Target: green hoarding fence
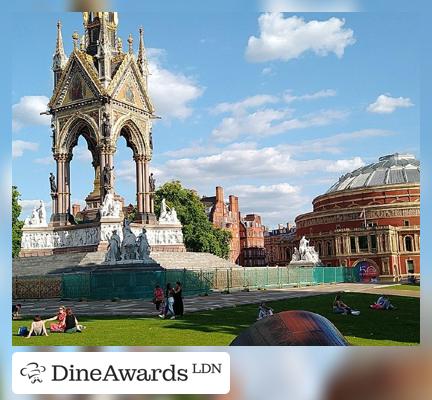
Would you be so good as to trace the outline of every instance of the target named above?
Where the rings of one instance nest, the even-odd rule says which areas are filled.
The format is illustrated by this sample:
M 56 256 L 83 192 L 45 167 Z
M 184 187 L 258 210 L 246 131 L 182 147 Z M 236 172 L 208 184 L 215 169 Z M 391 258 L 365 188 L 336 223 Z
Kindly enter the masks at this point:
M 184 296 L 193 296 L 206 294 L 213 290 L 282 288 L 334 283 L 353 282 L 359 281 L 355 269 L 343 267 L 248 267 L 246 268 L 222 269 L 210 269 L 188 270 L 178 269 L 159 271 L 127 271 L 97 272 L 62 275 L 62 298 L 97 300 L 95 299 L 152 299 L 155 285 L 160 285 L 163 289 L 169 281 L 173 286 L 178 281 L 182 282 Z

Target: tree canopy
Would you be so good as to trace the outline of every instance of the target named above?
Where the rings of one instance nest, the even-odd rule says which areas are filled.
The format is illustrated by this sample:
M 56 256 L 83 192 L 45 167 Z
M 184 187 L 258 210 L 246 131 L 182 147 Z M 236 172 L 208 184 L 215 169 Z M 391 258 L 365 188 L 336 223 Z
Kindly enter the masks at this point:
M 202 252 L 208 252 L 223 258 L 228 258 L 230 249 L 229 246 L 231 235 L 229 231 L 215 227 L 208 219 L 204 206 L 201 202 L 198 194 L 194 191 L 189 189 L 183 188 L 179 181 L 173 181 L 163 184 L 155 193 L 155 212 L 159 217 L 162 198 L 165 198 L 168 207 L 174 207 L 177 212 L 178 217 L 183 226 L 183 230 L 184 242 L 187 249 L 191 251 Z
M 19 217 L 21 213 L 22 208 L 19 203 L 20 194 L 16 186 L 12 186 L 12 257 L 17 257 L 20 251 L 22 231 L 22 229 L 24 222 L 19 220 Z

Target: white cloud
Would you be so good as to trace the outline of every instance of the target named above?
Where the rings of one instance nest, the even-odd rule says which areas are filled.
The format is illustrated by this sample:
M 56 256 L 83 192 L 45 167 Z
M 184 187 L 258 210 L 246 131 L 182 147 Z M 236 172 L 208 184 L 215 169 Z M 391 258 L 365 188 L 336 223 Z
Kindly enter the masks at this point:
M 396 98 L 389 95 L 384 94 L 379 96 L 378 96 L 377 100 L 373 103 L 372 103 L 367 107 L 367 111 L 372 113 L 387 114 L 392 113 L 398 108 L 406 108 L 414 106 L 410 98 L 406 98 L 400 97 Z
M 264 95 L 256 95 L 249 97 L 237 102 L 231 103 L 225 102 L 217 104 L 211 111 L 214 114 L 226 113 L 241 114 L 245 113 L 248 109 L 252 108 L 256 108 L 267 104 L 280 102 L 277 96 L 262 94 Z
M 331 172 L 351 171 L 359 166 L 362 161 L 358 156 L 347 160 L 328 160 L 318 159 L 300 160 L 294 159 L 285 146 L 267 147 L 260 148 L 254 147 L 244 148 L 240 147 L 222 149 L 219 153 L 195 158 L 185 158 L 167 161 L 162 169 L 168 172 L 166 175 L 183 180 L 195 185 L 198 179 L 204 182 L 211 182 L 225 180 L 242 180 L 250 178 L 283 179 L 289 176 L 297 178 L 309 173 L 326 171 Z
M 39 146 L 39 144 L 37 143 L 20 140 L 15 140 L 13 141 L 12 142 L 12 154 L 13 158 L 15 158 L 23 156 L 24 152 L 27 151 L 37 151 Z
M 43 125 L 48 126 L 50 125 L 50 115 L 40 115 L 40 113 L 46 111 L 49 100 L 46 96 L 24 96 L 20 98 L 19 102 L 12 106 L 12 130 L 16 132 L 27 126 Z
M 359 157 L 355 157 L 351 159 L 339 160 L 337 160 L 333 162 L 328 164 L 325 168 L 326 171 L 331 172 L 349 172 L 359 168 L 365 165 L 364 161 Z
M 273 73 L 273 71 L 271 67 L 265 67 L 264 69 L 263 67 L 262 74 L 263 75 L 272 75 Z
M 336 91 L 332 89 L 327 89 L 325 90 L 321 90 L 313 93 L 296 96 L 294 94 L 293 96 L 291 91 L 287 91 L 283 96 L 284 100 L 286 103 L 290 103 L 294 101 L 301 101 L 305 100 L 306 101 L 319 99 L 323 98 L 336 96 Z
M 343 119 L 347 117 L 347 112 L 338 110 L 323 110 L 298 117 L 292 117 L 293 109 L 268 109 L 260 110 L 247 114 L 237 114 L 224 118 L 221 122 L 219 126 L 212 131 L 212 136 L 216 141 L 223 142 L 228 142 L 236 139 L 242 136 L 253 137 L 263 137 L 281 134 L 296 129 L 302 129 L 311 127 L 324 126 L 330 124 L 335 121 Z
M 286 61 L 300 57 L 304 53 L 309 51 L 320 56 L 325 56 L 333 52 L 339 59 L 343 56 L 346 47 L 355 43 L 354 32 L 350 29 L 344 28 L 345 20 L 333 17 L 327 20 L 323 21 L 314 20 L 307 22 L 302 18 L 296 16 L 285 18 L 282 13 L 265 13 L 260 16 L 258 20 L 260 31 L 260 37 L 251 36 L 248 41 L 246 52 L 246 58 L 252 62 L 264 62 L 274 60 L 281 60 Z
M 275 226 L 279 223 L 284 223 L 290 221 L 294 221 L 295 216 L 311 208 L 311 200 L 308 196 L 304 194 L 299 186 L 294 186 L 285 182 L 269 185 L 236 185 L 227 187 L 225 192 L 234 194 L 239 197 L 239 204 L 242 215 L 250 213 L 255 213 L 261 216 L 263 224 L 270 226 Z
M 178 72 L 173 72 L 163 67 L 161 59 L 164 57 L 165 53 L 162 49 L 151 49 L 149 52 L 150 59 L 149 68 L 151 74 L 149 77 L 149 93 L 155 107 L 156 114 L 167 119 L 173 118 L 184 119 L 188 117 L 192 114 L 193 110 L 191 103 L 202 95 L 204 89 L 198 85 L 193 78 Z

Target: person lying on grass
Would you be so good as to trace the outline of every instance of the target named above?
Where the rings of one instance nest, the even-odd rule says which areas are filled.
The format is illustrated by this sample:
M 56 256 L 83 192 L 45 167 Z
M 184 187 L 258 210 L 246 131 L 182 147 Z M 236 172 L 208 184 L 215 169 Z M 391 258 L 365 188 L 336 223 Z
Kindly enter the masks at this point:
M 384 310 L 392 310 L 396 308 L 391 303 L 388 297 L 384 295 L 381 295 L 375 303 L 371 305 L 370 306 L 371 309 Z
M 45 325 L 45 320 L 41 319 L 40 315 L 36 315 L 33 320 L 30 330 L 26 338 L 30 338 L 32 336 L 44 336 L 42 335 L 48 336 L 48 334 Z
M 273 309 L 269 307 L 263 302 L 262 302 L 259 307 L 259 311 L 257 320 L 260 320 L 269 316 L 272 316 L 273 314 Z
M 341 296 L 339 293 L 338 296 L 337 294 L 333 303 L 333 311 L 334 313 L 348 315 L 346 314 L 355 315 L 359 315 L 361 311 L 358 311 L 354 310 L 348 306 L 342 301 Z

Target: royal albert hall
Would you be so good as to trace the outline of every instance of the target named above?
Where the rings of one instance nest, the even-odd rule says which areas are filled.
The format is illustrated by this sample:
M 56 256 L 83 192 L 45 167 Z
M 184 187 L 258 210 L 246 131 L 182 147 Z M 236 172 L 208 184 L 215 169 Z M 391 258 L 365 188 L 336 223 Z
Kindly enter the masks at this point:
M 366 166 L 344 175 L 324 194 L 313 199 L 313 212 L 300 215 L 296 218 L 296 238 L 307 237 L 317 250 L 324 265 L 336 266 L 340 265 L 357 268 L 361 279 L 367 281 L 374 277 L 380 276 L 380 280 L 399 280 L 412 275 L 418 276 L 420 272 L 420 163 L 413 155 L 397 154 L 380 157 L 378 162 Z

